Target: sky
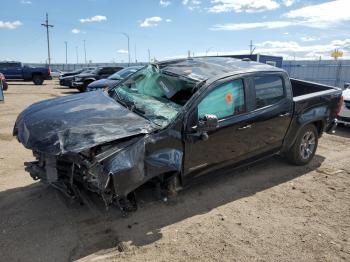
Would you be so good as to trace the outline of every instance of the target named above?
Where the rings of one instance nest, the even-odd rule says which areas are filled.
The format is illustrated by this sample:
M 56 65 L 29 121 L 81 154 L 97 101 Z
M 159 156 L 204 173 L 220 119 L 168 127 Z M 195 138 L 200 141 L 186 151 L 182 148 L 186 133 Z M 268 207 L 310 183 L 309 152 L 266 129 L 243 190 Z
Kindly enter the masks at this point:
M 126 34 L 130 39 L 130 56 L 132 61 L 148 61 L 150 49 L 151 58 L 159 60 L 186 57 L 189 52 L 194 55 L 249 54 L 249 44 L 252 39 L 255 53 L 283 56 L 286 59 L 332 59 L 330 53 L 337 48 L 343 52 L 343 59 L 350 59 L 350 0 L 181 0 L 62 0 L 58 1 L 44 0 L 0 0 L 0 60 L 14 60 L 29 63 L 46 63 L 47 57 L 46 28 L 40 25 L 45 22 L 45 12 L 49 14 L 49 23 L 55 26 L 50 29 L 51 63 L 65 63 L 65 43 L 67 41 L 68 63 L 84 62 L 84 40 L 85 44 L 87 61 L 98 62 L 128 62 L 128 47 Z

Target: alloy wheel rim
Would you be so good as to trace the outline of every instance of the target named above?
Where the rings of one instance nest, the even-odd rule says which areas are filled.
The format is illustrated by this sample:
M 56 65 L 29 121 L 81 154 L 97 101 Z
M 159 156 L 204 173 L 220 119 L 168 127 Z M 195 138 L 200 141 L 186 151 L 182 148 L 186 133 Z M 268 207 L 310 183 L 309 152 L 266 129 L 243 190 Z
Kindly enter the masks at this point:
M 309 159 L 314 152 L 315 148 L 315 141 L 316 139 L 314 133 L 310 131 L 309 131 L 305 133 L 301 141 L 300 148 L 300 152 L 302 159 L 306 160 Z

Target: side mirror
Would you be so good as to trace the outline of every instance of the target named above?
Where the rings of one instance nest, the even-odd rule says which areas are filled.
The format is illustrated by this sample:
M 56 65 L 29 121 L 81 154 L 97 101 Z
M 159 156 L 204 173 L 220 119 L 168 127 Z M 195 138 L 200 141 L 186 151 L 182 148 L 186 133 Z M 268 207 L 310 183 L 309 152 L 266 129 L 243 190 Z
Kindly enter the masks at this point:
M 0 81 L 0 103 L 4 101 L 3 88 L 3 83 L 1 79 Z
M 209 131 L 216 130 L 218 125 L 218 119 L 216 115 L 206 114 L 206 115 L 198 120 L 197 126 L 197 130 L 201 132 L 205 132 Z

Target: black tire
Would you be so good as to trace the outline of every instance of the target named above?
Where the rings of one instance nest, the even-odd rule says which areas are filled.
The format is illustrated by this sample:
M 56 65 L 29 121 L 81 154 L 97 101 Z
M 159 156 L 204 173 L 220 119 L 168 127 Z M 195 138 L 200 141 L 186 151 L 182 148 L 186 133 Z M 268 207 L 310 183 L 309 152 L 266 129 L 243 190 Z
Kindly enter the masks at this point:
M 93 82 L 92 80 L 88 80 L 84 82 L 83 86 L 79 87 L 78 88 L 79 91 L 82 92 L 86 92 L 87 88 L 88 85 Z
M 44 81 L 43 77 L 40 75 L 33 75 L 33 76 L 32 80 L 35 85 L 42 85 Z
M 83 86 L 78 86 L 77 88 L 79 92 L 85 92 L 85 87 Z
M 286 156 L 289 162 L 295 165 L 305 165 L 309 163 L 313 158 L 315 154 L 318 144 L 318 132 L 314 124 L 308 124 L 301 129 L 297 138 L 293 145 L 286 154 Z

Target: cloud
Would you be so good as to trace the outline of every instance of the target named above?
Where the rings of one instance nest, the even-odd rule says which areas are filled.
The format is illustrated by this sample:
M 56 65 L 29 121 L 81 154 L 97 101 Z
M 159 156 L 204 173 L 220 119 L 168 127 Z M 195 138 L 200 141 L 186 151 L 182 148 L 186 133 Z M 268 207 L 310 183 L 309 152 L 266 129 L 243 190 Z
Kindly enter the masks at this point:
M 292 5 L 297 1 L 295 0 L 283 0 L 283 4 L 288 7 Z
M 173 20 L 169 19 L 164 20 L 168 23 L 173 22 L 171 21 Z
M 106 21 L 107 19 L 107 17 L 105 16 L 99 15 L 94 16 L 89 18 L 83 18 L 78 20 L 82 23 L 86 23 L 97 22 Z
M 212 6 L 208 8 L 208 12 L 213 13 L 217 13 L 234 12 L 238 13 L 243 12 L 252 13 L 259 12 L 276 9 L 280 7 L 280 4 L 278 3 L 274 0 L 211 0 L 211 2 Z
M 300 39 L 305 42 L 309 42 L 319 40 L 321 39 L 316 37 L 304 36 L 306 37 L 301 37 Z
M 268 22 L 245 23 L 237 23 L 219 24 L 215 25 L 210 28 L 209 29 L 213 31 L 237 31 L 251 29 L 261 28 L 265 28 L 270 29 L 287 27 L 293 25 L 293 22 L 287 21 L 270 21 Z
M 118 52 L 116 53 L 124 54 L 128 54 L 128 50 L 120 49 L 116 51 Z
M 343 59 L 350 59 L 350 39 L 345 39 L 343 40 L 334 40 L 328 43 L 324 44 L 309 45 L 301 44 L 295 41 L 267 41 L 255 44 L 256 48 L 255 53 L 263 54 L 268 55 L 281 56 L 285 59 L 289 59 L 304 60 L 313 60 L 320 57 L 324 59 L 332 59 L 330 56 L 331 52 L 338 49 L 344 52 L 344 56 Z M 195 54 L 198 56 L 203 56 L 207 55 L 211 56 L 222 55 L 227 55 L 248 54 L 250 50 L 246 49 L 240 49 L 242 50 L 226 51 L 213 51 L 206 53 L 204 52 Z M 165 57 L 166 59 L 179 58 L 183 58 L 188 56 L 184 54 L 170 57 Z
M 326 2 L 321 4 L 313 5 L 289 11 L 281 16 L 288 19 L 281 20 L 260 22 L 244 23 L 237 23 L 217 24 L 208 29 L 215 31 L 236 31 L 243 30 L 260 28 L 269 29 L 280 28 L 292 26 L 300 26 L 316 28 L 328 28 L 340 25 L 344 22 L 350 21 L 350 1 L 348 0 L 334 0 L 336 1 Z M 333 12 L 330 10 L 336 10 Z M 218 1 L 220 0 L 213 0 Z
M 182 4 L 188 8 L 188 9 L 192 11 L 196 9 L 199 9 L 201 4 L 201 1 L 199 0 L 182 0 Z
M 10 22 L 6 21 L 8 22 L 0 21 L 0 29 L 15 29 L 22 25 L 23 25 L 20 21 L 16 20 L 17 21 Z
M 316 57 L 331 58 L 330 56 L 331 52 L 337 49 L 344 51 L 345 55 L 350 56 L 350 39 L 345 39 L 343 40 L 334 40 L 326 44 L 306 45 L 301 45 L 294 41 L 285 41 L 287 42 L 279 41 L 267 41 L 260 43 L 256 44 L 257 47 L 256 52 L 260 53 L 277 55 L 281 55 L 285 57 L 294 57 L 294 56 L 298 59 L 315 59 Z
M 21 4 L 30 5 L 32 4 L 32 2 L 28 0 L 21 0 L 20 2 Z
M 75 28 L 70 31 L 74 34 L 79 34 L 80 32 L 80 30 L 76 28 Z
M 145 19 L 140 25 L 140 27 L 154 27 L 158 25 L 158 23 L 162 21 L 162 18 L 157 16 L 153 17 L 150 17 Z
M 312 5 L 290 11 L 283 16 L 287 17 L 287 18 L 300 20 L 302 24 L 310 27 L 321 28 L 326 28 L 337 25 L 343 22 L 350 20 L 350 0 L 336 0 L 314 5 Z
M 160 0 L 159 4 L 163 7 L 167 7 L 172 3 L 170 1 L 166 0 Z

